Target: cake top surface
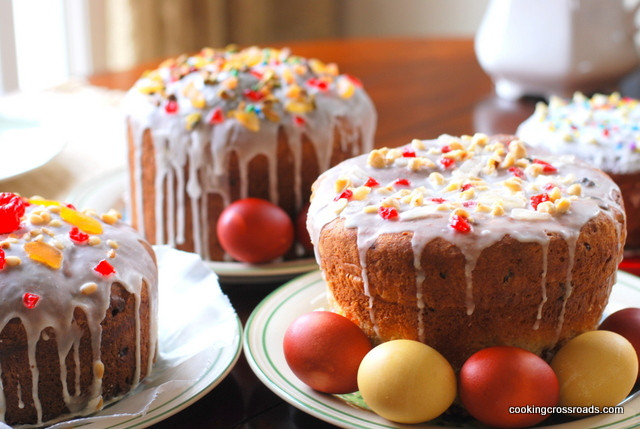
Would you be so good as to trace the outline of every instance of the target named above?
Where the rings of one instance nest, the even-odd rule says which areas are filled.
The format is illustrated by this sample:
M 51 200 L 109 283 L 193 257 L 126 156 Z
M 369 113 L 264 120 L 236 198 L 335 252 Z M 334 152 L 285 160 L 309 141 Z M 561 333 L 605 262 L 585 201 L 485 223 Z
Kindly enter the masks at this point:
M 548 105 L 542 102 L 537 103 L 535 113 L 518 127 L 517 135 L 533 145 L 544 147 L 555 153 L 566 154 L 574 154 L 608 172 L 625 174 L 640 171 L 640 104 L 638 100 L 621 96 L 617 92 L 609 95 L 596 94 L 589 98 L 580 93 L 575 93 L 571 100 L 555 97 L 551 97 Z
M 193 55 L 186 55 L 166 60 L 155 70 L 147 71 L 135 84 L 130 93 L 144 95 L 145 103 L 135 106 L 130 102 L 128 111 L 158 109 L 166 115 L 181 118 L 182 124 L 187 130 L 193 129 L 198 123 L 218 124 L 233 118 L 247 129 L 256 132 L 260 130 L 262 121 L 279 122 L 285 119 L 300 127 L 305 125 L 306 115 L 316 111 L 318 99 L 333 99 L 348 105 L 365 96 L 360 80 L 347 74 L 340 74 L 336 64 L 292 55 L 288 49 L 280 49 L 251 47 L 239 50 L 232 47 L 225 49 L 205 48 Z
M 33 328 L 36 334 L 49 325 L 59 329 L 69 325 L 75 307 L 88 308 L 97 307 L 95 316 L 102 320 L 109 302 L 111 284 L 118 281 L 131 293 L 138 293 L 143 279 L 151 286 L 157 284 L 157 267 L 148 247 L 133 229 L 120 220 L 120 214 L 114 209 L 100 215 L 91 210 L 80 211 L 69 205 L 36 197 L 28 199 L 9 193 L 0 193 L 0 300 L 3 310 L 0 320 L 1 327 L 14 317 L 34 321 Z
M 470 260 L 474 260 L 482 249 L 509 235 L 521 241 L 548 241 L 548 233 L 557 232 L 567 239 L 576 239 L 581 227 L 590 219 L 602 212 L 612 216 L 623 211 L 619 202 L 619 189 L 606 174 L 569 155 L 558 156 L 530 147 L 514 136 L 489 136 L 478 134 L 472 136 L 455 137 L 444 135 L 435 140 L 415 140 L 405 147 L 376 149 L 368 154 L 348 160 L 322 174 L 314 186 L 308 224 L 312 240 L 317 245 L 322 227 L 337 218 L 344 218 L 345 227 L 358 228 L 359 247 L 368 248 L 381 233 L 413 232 L 412 242 L 417 250 L 436 237 L 441 237 L 457 245 Z

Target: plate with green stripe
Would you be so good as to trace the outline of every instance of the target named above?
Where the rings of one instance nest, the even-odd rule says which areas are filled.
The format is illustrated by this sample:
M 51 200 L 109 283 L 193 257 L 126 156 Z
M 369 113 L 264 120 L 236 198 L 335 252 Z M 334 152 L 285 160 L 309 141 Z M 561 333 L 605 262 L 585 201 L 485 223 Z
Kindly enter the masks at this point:
M 257 306 L 246 323 L 243 338 L 245 355 L 252 369 L 261 381 L 280 397 L 297 408 L 326 422 L 345 428 L 370 429 L 409 428 L 486 428 L 475 420 L 453 417 L 442 417 L 419 425 L 404 425 L 391 422 L 370 411 L 358 393 L 347 395 L 329 395 L 312 390 L 298 379 L 289 368 L 284 357 L 282 345 L 285 330 L 294 319 L 307 312 L 328 308 L 325 292 L 325 285 L 320 272 L 315 271 L 292 280 L 274 291 Z M 602 414 L 574 420 L 554 415 L 543 423 L 549 428 L 560 429 L 623 429 L 640 427 L 640 392 L 635 392 L 622 403 L 624 414 Z M 604 315 L 629 306 L 640 306 L 640 278 L 620 271 Z

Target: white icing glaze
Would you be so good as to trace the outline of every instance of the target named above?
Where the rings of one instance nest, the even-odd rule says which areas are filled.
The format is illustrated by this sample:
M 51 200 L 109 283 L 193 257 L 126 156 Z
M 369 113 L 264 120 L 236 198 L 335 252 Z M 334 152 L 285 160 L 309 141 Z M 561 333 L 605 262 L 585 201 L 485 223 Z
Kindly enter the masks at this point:
M 371 322 L 376 327 L 373 297 L 368 291 L 366 253 L 381 234 L 410 232 L 416 272 L 418 308 L 424 305 L 422 294 L 424 275 L 420 259 L 425 245 L 437 238 L 442 238 L 456 246 L 465 256 L 466 312 L 470 316 L 475 311 L 473 271 L 481 252 L 507 235 L 521 242 L 539 243 L 543 251 L 541 274 L 541 300 L 532 329 L 538 329 L 547 297 L 546 282 L 550 234 L 559 234 L 567 244 L 569 257 L 562 310 L 557 327 L 558 336 L 562 330 L 565 307 L 572 291 L 571 272 L 574 264 L 576 243 L 582 226 L 602 212 L 609 216 L 623 212 L 616 199 L 619 189 L 608 176 L 571 156 L 556 156 L 528 147 L 514 137 L 490 138 L 483 135 L 456 137 L 444 135 L 436 140 L 422 141 L 416 140 L 403 148 L 378 150 L 346 161 L 322 174 L 315 184 L 307 224 L 319 264 L 323 262 L 318 246 L 323 227 L 338 218 L 344 219 L 344 227 L 356 229 L 365 295 L 369 297 Z M 451 227 L 454 213 L 466 219 L 471 230 L 465 233 Z M 394 207 L 397 216 L 386 220 L 380 213 L 381 207 Z M 418 311 L 418 337 L 424 337 L 423 312 Z M 446 158 L 454 159 L 454 164 L 446 168 L 441 161 Z M 542 194 L 550 200 L 533 207 Z M 616 220 L 619 236 L 624 233 Z
M 148 285 L 150 305 L 150 352 L 149 361 L 141 362 L 140 351 L 141 321 L 136 310 L 136 368 L 132 389 L 139 383 L 142 365 L 150 373 L 157 344 L 157 268 L 151 256 L 141 243 L 141 239 L 132 228 L 118 220 L 112 224 L 103 222 L 94 216 L 83 214 L 101 226 L 102 232 L 89 234 L 90 239 L 99 238 L 98 244 L 77 244 L 69 237 L 73 226 L 59 216 L 60 206 L 55 205 L 47 206 L 34 203 L 27 207 L 19 229 L 10 233 L 0 234 L 0 248 L 7 259 L 19 257 L 20 263 L 16 265 L 5 264 L 0 270 L 0 301 L 4 309 L 0 314 L 0 331 L 12 319 L 19 318 L 25 328 L 28 344 L 28 354 L 33 383 L 27 386 L 19 385 L 19 403 L 24 404 L 23 394 L 32 394 L 40 426 L 43 422 L 38 387 L 39 370 L 35 360 L 36 346 L 39 339 L 50 340 L 43 329 L 51 327 L 55 330 L 59 357 L 63 399 L 71 414 L 65 416 L 91 414 L 102 405 L 102 378 L 94 374 L 89 394 L 80 396 L 80 360 L 79 349 L 82 332 L 73 321 L 74 308 L 80 308 L 84 311 L 91 336 L 91 347 L 95 365 L 100 365 L 101 323 L 110 304 L 111 285 L 117 282 L 134 295 L 138 311 L 143 283 Z M 62 258 L 59 269 L 47 262 L 37 262 L 25 244 L 38 242 L 44 243 L 45 249 L 53 252 Z M 69 393 L 65 360 L 71 348 L 74 348 L 75 373 L 74 378 L 75 395 Z M 102 259 L 108 261 L 116 272 L 105 277 L 93 269 Z M 32 213 L 47 213 L 48 223 L 35 225 L 30 222 Z M 23 303 L 25 293 L 35 294 L 39 297 L 35 306 L 30 308 Z M 5 391 L 0 388 L 0 419 L 4 420 L 6 405 Z M 107 256 L 111 250 L 113 257 Z
M 522 139 L 535 146 L 541 146 L 554 153 L 575 155 L 603 170 L 611 173 L 626 174 L 640 171 L 640 103 L 636 99 L 622 98 L 616 93 L 606 96 L 599 93 L 588 99 L 580 93 L 576 93 L 571 101 L 555 97 L 551 98 L 548 106 L 541 102 L 536 106 L 536 112 L 518 127 L 517 134 Z
M 357 80 L 345 75 L 339 75 L 335 65 L 293 56 L 287 50 L 259 49 L 254 47 L 236 53 L 206 49 L 196 55 L 168 61 L 139 80 L 126 96 L 125 111 L 134 136 L 133 179 L 138 229 L 145 235 L 142 206 L 142 145 L 144 132 L 150 129 L 156 154 L 155 201 L 155 242 L 175 245 L 185 243 L 185 221 L 193 226 L 193 240 L 197 252 L 206 259 L 210 258 L 207 240 L 209 229 L 216 226 L 207 221 L 206 196 L 220 196 L 225 207 L 231 200 L 227 168 L 232 153 L 238 156 L 240 175 L 240 199 L 248 196 L 249 162 L 259 155 L 264 155 L 268 161 L 269 199 L 277 204 L 279 200 L 277 170 L 278 132 L 283 131 L 294 160 L 295 209 L 299 210 L 306 202 L 302 200 L 301 179 L 303 138 L 307 138 L 314 147 L 321 172 L 329 168 L 335 130 L 339 130 L 342 148 L 352 147 L 351 156 L 372 149 L 376 115 L 372 102 Z M 165 197 L 165 183 L 173 183 L 174 177 L 177 183 L 177 196 L 171 186 Z M 177 111 L 169 114 L 166 108 L 171 99 L 176 101 Z M 185 219 L 185 206 L 191 204 L 192 219 Z M 339 124 L 343 120 L 350 124 L 350 132 Z M 200 118 L 194 126 L 185 125 L 194 118 Z M 225 118 L 209 122 L 216 113 Z M 168 237 L 164 236 L 164 221 L 168 224 Z M 187 191 L 189 201 L 184 201 L 183 188 Z M 166 202 L 168 215 L 165 219 L 163 206 Z M 189 166 L 188 177 L 184 177 L 185 165 Z M 256 96 L 254 91 L 264 91 L 263 96 Z

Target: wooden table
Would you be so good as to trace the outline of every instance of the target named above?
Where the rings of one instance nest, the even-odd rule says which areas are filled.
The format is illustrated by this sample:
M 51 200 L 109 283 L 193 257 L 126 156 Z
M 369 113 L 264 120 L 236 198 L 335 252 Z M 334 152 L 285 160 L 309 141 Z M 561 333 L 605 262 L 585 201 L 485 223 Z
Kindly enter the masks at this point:
M 397 146 L 409 142 L 414 138 L 434 138 L 444 133 L 457 135 L 479 133 L 514 133 L 518 124 L 533 112 L 536 100 L 529 99 L 516 102 L 509 102 L 497 99 L 490 80 L 477 63 L 471 40 L 379 39 L 357 39 L 287 43 L 294 54 L 337 63 L 341 71 L 359 77 L 376 105 L 379 117 L 375 146 Z M 242 356 L 232 372 L 210 393 L 194 405 L 155 426 L 159 428 L 212 428 L 321 428 L 334 427 L 310 416 L 289 405 L 274 394 L 257 379 Z M 244 323 L 251 311 L 277 284 L 260 285 L 221 285 Z M 129 71 L 91 77 L 90 83 L 115 89 L 128 89 L 146 68 L 153 68 L 154 64 L 146 64 Z

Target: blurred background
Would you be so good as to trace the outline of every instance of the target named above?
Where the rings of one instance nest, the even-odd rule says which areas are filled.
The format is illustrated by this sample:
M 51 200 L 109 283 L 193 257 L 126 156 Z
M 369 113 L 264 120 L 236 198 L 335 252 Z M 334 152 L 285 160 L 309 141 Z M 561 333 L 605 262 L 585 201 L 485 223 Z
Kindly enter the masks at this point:
M 137 64 L 197 50 L 205 46 L 222 47 L 232 42 L 241 45 L 264 44 L 309 39 L 364 37 L 422 36 L 473 37 L 489 0 L 318 0 L 310 1 L 288 0 L 0 0 L 0 94 L 21 91 L 41 90 L 75 79 L 106 72 L 124 70 Z

